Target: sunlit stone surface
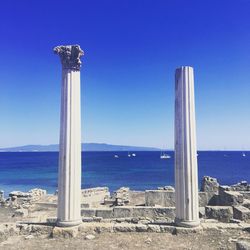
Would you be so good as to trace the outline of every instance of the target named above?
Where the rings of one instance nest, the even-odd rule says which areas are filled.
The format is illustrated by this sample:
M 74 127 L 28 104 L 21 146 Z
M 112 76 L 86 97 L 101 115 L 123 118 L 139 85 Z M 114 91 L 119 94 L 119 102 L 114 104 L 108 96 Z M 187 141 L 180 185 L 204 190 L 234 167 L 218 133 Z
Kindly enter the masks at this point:
M 197 168 L 196 130 L 194 94 L 194 76 L 192 67 L 185 66 L 177 69 L 175 76 L 175 178 L 176 200 L 176 221 L 177 225 L 188 227 L 194 227 L 199 225 L 198 189 Z
M 61 108 L 60 131 L 60 143 L 59 164 L 58 187 L 58 199 L 57 222 L 58 226 L 74 226 L 81 223 L 81 213 L 80 209 L 81 195 L 81 135 L 80 102 L 80 68 L 81 64 L 80 57 L 84 54 L 79 45 L 71 45 L 69 46 L 59 46 L 54 48 L 54 52 L 59 55 L 62 65 Z

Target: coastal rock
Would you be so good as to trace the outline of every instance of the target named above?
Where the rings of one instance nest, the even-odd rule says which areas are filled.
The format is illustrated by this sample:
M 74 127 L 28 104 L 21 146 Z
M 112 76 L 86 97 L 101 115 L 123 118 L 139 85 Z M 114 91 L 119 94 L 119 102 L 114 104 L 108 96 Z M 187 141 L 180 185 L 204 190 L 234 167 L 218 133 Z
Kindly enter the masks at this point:
M 15 197 L 19 198 L 31 198 L 31 194 L 27 192 L 15 191 L 13 191 L 9 193 L 9 197 L 17 196 Z
M 2 190 L 0 190 L 0 202 L 4 202 L 5 201 L 4 196 L 4 191 Z
M 231 186 L 231 189 L 234 191 L 250 191 L 250 184 L 247 183 L 247 181 L 242 181 L 238 183 Z
M 165 186 L 163 187 L 158 187 L 158 190 L 163 190 L 170 191 L 174 192 L 175 190 L 175 188 L 171 186 Z

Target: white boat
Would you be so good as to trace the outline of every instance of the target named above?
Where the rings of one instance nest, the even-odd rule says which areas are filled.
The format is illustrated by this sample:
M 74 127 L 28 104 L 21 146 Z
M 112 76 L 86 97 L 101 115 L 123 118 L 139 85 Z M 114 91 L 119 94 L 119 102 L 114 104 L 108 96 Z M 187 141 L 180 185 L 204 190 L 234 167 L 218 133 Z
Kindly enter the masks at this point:
M 137 155 L 134 153 L 132 153 L 132 156 L 135 157 Z
M 246 157 L 246 155 L 243 151 L 242 156 L 242 157 Z
M 114 158 L 119 158 L 119 156 L 118 155 L 114 155 Z
M 128 157 L 131 157 L 131 155 L 128 151 Z
M 165 153 L 161 153 L 160 158 L 161 159 L 167 159 L 171 158 L 171 156 Z

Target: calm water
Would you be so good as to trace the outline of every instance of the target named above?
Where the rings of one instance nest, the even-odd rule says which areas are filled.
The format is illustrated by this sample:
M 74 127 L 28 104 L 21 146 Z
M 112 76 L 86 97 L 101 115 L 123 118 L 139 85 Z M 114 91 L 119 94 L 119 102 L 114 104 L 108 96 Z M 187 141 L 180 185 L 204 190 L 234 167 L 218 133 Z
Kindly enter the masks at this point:
M 136 157 L 127 158 L 127 152 L 84 152 L 82 156 L 83 164 L 82 188 L 101 186 L 108 186 L 112 191 L 122 186 L 127 186 L 135 190 L 155 189 L 159 186 L 170 185 L 174 185 L 174 152 L 167 152 L 171 155 L 171 159 L 164 160 L 160 159 L 160 152 L 136 152 Z M 45 189 L 52 194 L 57 189 L 57 178 L 58 156 L 58 152 L 18 152 L 14 153 L 0 152 L 0 188 L 7 193 L 14 190 L 28 191 L 29 189 L 37 187 Z M 243 180 L 250 182 L 250 152 L 245 152 L 247 157 L 242 157 L 242 153 L 238 151 L 230 152 L 220 152 L 202 151 L 198 155 L 199 173 L 199 183 L 203 175 L 213 176 L 217 178 L 221 184 L 233 184 Z M 120 158 L 114 158 L 114 154 L 118 154 Z

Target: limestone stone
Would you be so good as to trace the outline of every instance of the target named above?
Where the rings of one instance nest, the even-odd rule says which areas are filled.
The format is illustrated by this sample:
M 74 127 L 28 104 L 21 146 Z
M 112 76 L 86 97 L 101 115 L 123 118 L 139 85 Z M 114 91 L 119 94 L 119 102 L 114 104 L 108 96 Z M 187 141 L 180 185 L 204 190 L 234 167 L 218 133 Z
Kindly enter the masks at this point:
M 204 206 L 208 205 L 208 197 L 206 192 L 199 192 L 199 198 L 198 196 L 199 200 L 199 207 L 206 207 Z
M 243 206 L 234 206 L 233 209 L 233 217 L 236 219 L 248 222 L 250 222 L 250 210 L 247 208 Z
M 37 235 L 45 235 L 50 236 L 52 235 L 53 227 L 53 226 L 42 225 L 36 224 L 38 225 L 30 225 L 30 233 Z
M 204 192 L 213 192 L 217 193 L 218 192 L 219 184 L 216 178 L 215 178 L 208 176 L 204 176 L 202 180 L 201 191 Z
M 79 230 L 78 232 L 78 227 L 76 226 L 72 227 L 54 227 L 52 234 L 52 237 L 55 238 L 73 238 L 77 237 Z
M 244 200 L 242 204 L 243 206 L 249 209 L 250 209 L 250 200 L 248 199 L 244 199 Z
M 113 209 L 111 208 L 105 208 L 101 209 L 96 209 L 96 215 L 97 217 L 108 218 L 113 218 Z
M 114 207 L 113 211 L 114 217 L 115 218 L 119 218 L 132 217 L 132 208 L 130 207 Z
M 190 234 L 197 233 L 201 233 L 203 232 L 203 228 L 200 226 L 193 228 L 186 228 L 180 227 L 176 227 L 176 232 L 177 236 L 179 234 Z
M 161 232 L 166 233 L 176 234 L 176 227 L 167 225 L 160 225 Z
M 197 156 L 196 139 L 196 124 L 195 115 L 194 92 L 194 79 L 193 68 L 188 66 L 177 68 L 175 75 L 175 185 L 176 193 L 175 191 L 176 201 L 176 223 L 181 226 L 191 227 L 195 227 L 200 224 L 199 219 L 198 190 Z
M 28 215 L 28 209 L 25 209 L 22 208 L 15 210 L 15 214 L 14 212 L 15 217 L 27 217 Z
M 236 245 L 236 250 L 250 250 L 250 241 L 245 241 L 241 240 L 237 242 Z
M 82 222 L 93 222 L 93 217 L 83 217 L 82 220 Z
M 88 209 L 81 209 L 81 216 L 84 217 L 94 217 L 96 214 L 96 209 L 86 208 Z
M 175 205 L 175 194 L 174 190 L 146 190 L 145 193 L 145 206 L 152 206 L 159 205 L 163 207 L 174 207 Z
M 147 231 L 150 232 L 160 233 L 161 231 L 161 227 L 158 225 L 148 225 L 148 227 Z
M 113 228 L 114 232 L 136 232 L 136 226 L 135 224 L 123 223 L 121 224 L 115 224 Z
M 241 191 L 240 193 L 243 195 L 244 199 L 249 199 L 250 201 L 250 191 Z M 249 186 L 250 186 L 250 185 L 249 184 Z
M 87 240 L 91 240 L 95 239 L 95 235 L 89 234 L 90 235 L 86 235 L 85 238 Z
M 148 226 L 143 224 L 137 224 L 136 227 L 136 232 L 147 232 L 148 228 Z
M 212 219 L 216 219 L 223 222 L 230 222 L 230 221 L 233 217 L 233 211 L 232 207 L 228 206 L 207 206 L 205 207 L 206 217 Z
M 32 235 L 27 235 L 29 236 L 25 236 L 24 239 L 27 240 L 33 239 L 35 237 Z
M 0 202 L 1 202 L 5 201 L 4 196 L 4 191 L 2 190 L 0 190 Z
M 231 191 L 226 187 L 220 186 L 219 189 L 219 199 L 220 205 L 227 206 L 234 206 L 241 205 L 243 202 L 244 201 L 243 196 L 242 194 L 236 191 Z
M 205 209 L 205 207 L 199 207 L 199 216 L 200 218 L 204 218 L 206 214 Z
M 62 65 L 62 86 L 60 132 L 59 168 L 58 181 L 58 205 L 57 214 L 58 220 L 57 224 L 62 227 L 79 225 L 81 222 L 81 136 L 80 89 L 80 68 L 81 64 L 80 57 L 84 54 L 79 45 L 69 45 L 67 46 L 58 46 L 54 48 L 54 52 L 59 55 Z

